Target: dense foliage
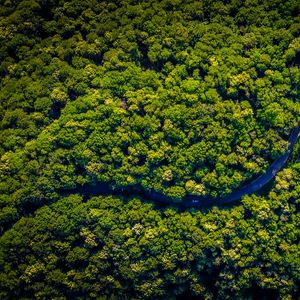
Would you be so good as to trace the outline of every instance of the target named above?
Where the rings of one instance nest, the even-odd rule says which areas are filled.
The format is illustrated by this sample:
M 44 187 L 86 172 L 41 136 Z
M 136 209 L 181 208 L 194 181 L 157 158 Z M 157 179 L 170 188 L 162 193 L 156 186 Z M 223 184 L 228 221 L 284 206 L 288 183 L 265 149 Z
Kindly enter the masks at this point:
M 181 212 L 174 209 L 161 210 L 136 198 L 129 201 L 120 197 L 96 197 L 91 199 L 73 194 L 82 186 L 106 182 L 114 188 L 127 188 L 159 191 L 179 203 L 185 195 L 200 195 L 214 198 L 223 197 L 265 171 L 272 162 L 286 151 L 289 132 L 300 123 L 300 15 L 300 2 L 296 0 L 221 0 L 172 0 L 154 1 L 118 0 L 110 1 L 86 0 L 0 0 L 0 223 L 2 235 L 0 242 L 0 299 L 93 298 L 171 298 L 177 296 L 201 295 L 204 299 L 253 297 L 257 294 L 288 299 L 299 296 L 299 223 L 299 141 L 296 146 L 292 160 L 271 185 L 269 194 L 244 197 L 240 206 L 229 208 Z
M 174 209 L 168 208 L 161 211 L 135 198 L 125 203 L 123 199 L 108 197 L 95 197 L 84 203 L 80 195 L 71 195 L 50 206 L 41 207 L 33 217 L 23 218 L 1 237 L 0 261 L 3 267 L 0 277 L 0 299 L 93 299 L 102 295 L 99 299 L 169 299 L 179 294 L 197 295 L 202 299 L 248 299 L 252 296 L 262 300 L 264 295 L 271 299 L 290 299 L 299 297 L 300 275 L 299 246 L 300 226 L 300 163 L 285 169 L 277 176 L 273 190 L 266 196 L 248 196 L 243 199 L 242 205 L 227 209 L 214 208 L 207 212 L 193 211 L 178 212 Z

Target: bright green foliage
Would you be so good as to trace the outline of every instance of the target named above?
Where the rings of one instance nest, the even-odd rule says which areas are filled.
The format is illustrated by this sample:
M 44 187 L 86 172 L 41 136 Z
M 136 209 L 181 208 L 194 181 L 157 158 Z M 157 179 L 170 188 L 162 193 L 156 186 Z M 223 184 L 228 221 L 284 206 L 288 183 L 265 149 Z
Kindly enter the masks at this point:
M 296 163 L 293 167 L 284 169 L 276 178 L 276 185 L 268 196 L 248 196 L 243 199 L 243 205 L 224 210 L 214 208 L 207 212 L 193 211 L 180 212 L 172 208 L 165 209 L 160 211 L 136 198 L 128 201 L 119 198 L 107 197 L 94 197 L 85 202 L 80 195 L 71 195 L 50 206 L 41 207 L 33 217 L 22 218 L 0 238 L 0 257 L 3 267 L 0 273 L 1 299 L 19 299 L 20 296 L 31 299 L 57 298 L 62 299 L 100 299 L 122 298 L 131 299 L 167 299 L 182 294 L 191 294 L 207 299 L 250 299 L 257 293 L 269 295 L 283 299 L 294 299 L 299 294 L 300 274 L 299 254 L 300 216 L 298 209 L 300 186 L 300 164 Z
M 107 182 L 114 187 L 132 186 L 138 189 L 154 189 L 178 200 L 187 194 L 200 194 L 216 197 L 225 195 L 264 171 L 270 163 L 285 151 L 288 131 L 298 124 L 300 116 L 299 91 L 299 4 L 291 0 L 284 3 L 272 2 L 214 1 L 123 1 L 116 3 L 97 1 L 55 1 L 34 1 L 6 2 L 1 5 L 0 38 L 0 76 L 1 166 L 1 191 L 6 200 L 2 201 L 5 215 L 15 217 L 14 207 L 55 197 L 56 189 L 69 189 L 88 183 Z
M 131 0 L 109 1 L 87 0 L 7 0 L 0 3 L 0 229 L 0 299 L 173 299 L 180 294 L 183 299 L 195 294 L 202 299 L 299 298 L 299 181 L 299 142 L 295 147 L 293 159 L 269 187 L 269 194 L 244 197 L 240 205 L 232 208 L 180 212 L 173 209 L 160 210 L 141 199 L 126 200 L 107 196 L 87 200 L 75 194 L 79 187 L 106 182 L 113 188 L 137 190 L 154 190 L 169 196 L 179 205 L 187 194 L 221 198 L 264 172 L 273 161 L 286 151 L 288 134 L 300 121 L 300 38 L 300 2 L 295 0 L 246 0 L 183 0 L 141 1 Z

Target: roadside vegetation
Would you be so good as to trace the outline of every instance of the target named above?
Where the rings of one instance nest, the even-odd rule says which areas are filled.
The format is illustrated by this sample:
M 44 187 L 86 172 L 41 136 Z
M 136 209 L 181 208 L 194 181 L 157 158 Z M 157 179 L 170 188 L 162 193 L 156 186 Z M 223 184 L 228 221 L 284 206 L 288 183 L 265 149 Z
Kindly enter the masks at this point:
M 78 188 L 104 182 L 115 188 L 160 192 L 180 203 L 187 194 L 216 198 L 223 197 L 265 172 L 269 165 L 287 150 L 289 133 L 300 123 L 300 31 L 299 0 L 244 1 L 176 0 L 151 1 L 7 0 L 0 3 L 0 224 L 2 233 L 0 251 L 0 299 L 60 298 L 75 299 L 151 298 L 199 295 L 204 299 L 231 299 L 261 294 L 273 298 L 291 299 L 299 294 L 299 225 L 299 140 L 287 167 L 276 177 L 264 196 L 246 196 L 234 207 L 181 212 L 174 208 L 162 209 L 133 196 L 131 200 L 120 197 L 103 196 L 90 199 L 86 196 L 73 194 Z

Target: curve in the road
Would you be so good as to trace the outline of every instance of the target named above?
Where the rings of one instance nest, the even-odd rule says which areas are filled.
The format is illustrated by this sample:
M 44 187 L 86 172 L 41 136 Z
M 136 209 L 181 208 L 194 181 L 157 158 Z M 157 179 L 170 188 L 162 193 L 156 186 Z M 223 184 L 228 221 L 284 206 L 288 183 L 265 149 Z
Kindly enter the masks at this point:
M 189 195 L 185 197 L 179 202 L 175 201 L 161 193 L 153 190 L 147 191 L 140 191 L 138 192 L 129 188 L 125 189 L 112 189 L 109 184 L 103 183 L 99 183 L 95 186 L 91 185 L 77 188 L 76 191 L 86 195 L 105 194 L 121 195 L 125 193 L 137 193 L 146 198 L 153 201 L 157 201 L 168 204 L 175 204 L 187 207 L 198 207 L 214 205 L 220 205 L 236 201 L 240 199 L 247 194 L 251 194 L 259 190 L 271 180 L 272 180 L 281 168 L 285 165 L 297 141 L 300 131 L 300 125 L 292 130 L 289 138 L 287 151 L 272 163 L 265 173 L 261 175 L 251 182 L 232 192 L 224 198 L 216 198 L 201 196 L 195 196 Z

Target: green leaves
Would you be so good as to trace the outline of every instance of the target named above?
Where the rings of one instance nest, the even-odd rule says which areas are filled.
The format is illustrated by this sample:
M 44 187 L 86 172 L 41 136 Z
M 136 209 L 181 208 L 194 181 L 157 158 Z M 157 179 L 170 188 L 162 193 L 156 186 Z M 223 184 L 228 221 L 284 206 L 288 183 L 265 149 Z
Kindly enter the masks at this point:
M 300 116 L 299 95 L 299 29 L 297 1 L 217 1 L 104 1 L 7 1 L 0 6 L 0 219 L 2 236 L 0 240 L 0 299 L 65 299 L 122 299 L 171 299 L 181 295 L 187 299 L 191 294 L 204 299 L 256 298 L 250 293 L 272 291 L 277 298 L 297 298 L 299 282 L 299 213 L 299 166 L 292 163 L 277 176 L 269 194 L 243 197 L 242 205 L 221 210 L 215 208 L 201 212 L 180 212 L 174 209 L 158 210 L 140 200 L 109 197 L 97 197 L 84 202 L 81 196 L 72 195 L 63 199 L 59 194 L 87 184 L 109 183 L 114 188 L 152 189 L 170 197 L 180 204 L 185 195 L 216 197 L 224 196 L 265 171 L 287 148 L 287 136 L 291 128 L 299 125 Z M 295 161 L 299 148 L 298 144 L 292 157 Z
M 270 192 L 269 196 L 246 196 L 243 200 L 243 205 L 226 209 L 213 208 L 205 211 L 191 211 L 179 212 L 171 208 L 158 210 L 138 199 L 132 199 L 126 202 L 116 197 L 95 197 L 84 202 L 80 196 L 74 195 L 62 198 L 54 204 L 39 209 L 34 216 L 21 219 L 0 238 L 0 259 L 4 268 L 0 271 L 0 282 L 3 299 L 22 294 L 35 295 L 43 294 L 45 298 L 54 294 L 66 295 L 77 298 L 85 290 L 88 298 L 109 296 L 113 293 L 146 299 L 155 297 L 163 298 L 191 292 L 196 295 L 213 295 L 217 299 L 230 298 L 233 294 L 242 298 L 258 288 L 263 292 L 272 288 L 285 297 L 293 295 L 299 285 L 298 262 L 297 257 L 299 249 L 296 243 L 300 233 L 298 216 L 295 214 L 296 204 L 286 201 L 286 196 L 293 198 L 293 191 L 297 184 L 300 175 L 296 164 L 290 168 L 285 169 L 278 175 L 276 187 Z M 195 188 L 194 182 L 188 182 L 187 188 Z M 173 189 L 171 193 L 176 197 L 180 190 Z M 283 182 L 289 179 L 289 187 Z

